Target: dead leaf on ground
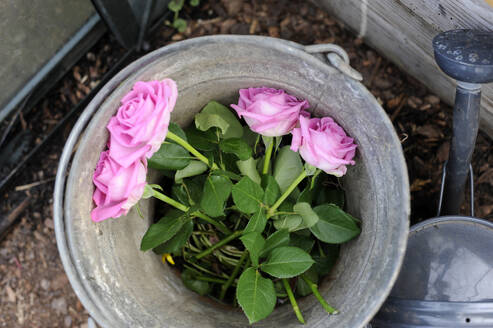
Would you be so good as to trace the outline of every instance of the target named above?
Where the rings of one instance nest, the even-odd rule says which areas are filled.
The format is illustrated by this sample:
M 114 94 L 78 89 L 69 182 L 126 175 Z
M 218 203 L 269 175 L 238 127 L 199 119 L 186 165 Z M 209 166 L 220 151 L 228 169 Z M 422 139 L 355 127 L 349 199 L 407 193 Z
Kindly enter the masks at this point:
M 439 128 L 431 124 L 427 124 L 422 126 L 417 127 L 416 131 L 417 133 L 426 137 L 429 139 L 438 139 L 441 137 L 441 133 Z
M 416 179 L 412 184 L 410 188 L 412 192 L 418 191 L 423 189 L 423 187 L 430 183 L 431 183 L 432 180 L 430 179 L 423 180 L 421 179 Z
M 7 285 L 6 287 L 7 297 L 9 302 L 15 303 L 16 301 L 16 294 L 12 288 L 11 289 L 10 285 Z

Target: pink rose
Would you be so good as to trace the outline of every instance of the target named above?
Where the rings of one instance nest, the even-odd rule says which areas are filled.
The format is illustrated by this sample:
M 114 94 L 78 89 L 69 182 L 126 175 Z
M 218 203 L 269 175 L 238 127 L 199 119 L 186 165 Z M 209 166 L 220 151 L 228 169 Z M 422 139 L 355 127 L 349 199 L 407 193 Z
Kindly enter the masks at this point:
M 110 145 L 109 154 L 116 162 L 125 167 L 128 167 L 143 157 L 150 158 L 160 147 L 166 136 L 170 119 L 170 114 L 173 110 L 177 99 L 177 90 L 176 83 L 170 79 L 166 79 L 162 81 L 136 82 L 132 90 L 121 100 L 121 105 L 116 115 L 112 117 L 107 127 L 110 133 Z
M 306 100 L 302 101 L 293 96 L 288 94 L 283 90 L 279 90 L 265 87 L 257 88 L 240 89 L 239 93 L 240 95 L 238 105 L 231 104 L 231 107 L 236 110 L 237 114 L 245 119 L 251 130 L 265 136 L 279 136 L 287 134 L 296 126 L 301 110 L 308 108 L 309 104 Z
M 93 177 L 93 181 L 96 188 L 93 197 L 96 207 L 91 213 L 92 220 L 98 222 L 110 218 L 116 218 L 127 214 L 130 208 L 138 202 L 143 194 L 146 183 L 146 174 L 147 170 L 145 162 L 138 160 L 127 167 L 123 167 L 109 156 L 109 151 L 102 152 Z
M 312 118 L 299 116 L 300 127 L 292 130 L 292 139 L 291 150 L 298 151 L 303 159 L 309 164 L 338 177 L 343 176 L 347 170 L 346 165 L 350 164 L 354 165 L 353 157 L 357 146 L 353 143 L 354 139 L 347 136 L 342 127 L 335 123 L 333 119 L 329 117 L 319 118 Z

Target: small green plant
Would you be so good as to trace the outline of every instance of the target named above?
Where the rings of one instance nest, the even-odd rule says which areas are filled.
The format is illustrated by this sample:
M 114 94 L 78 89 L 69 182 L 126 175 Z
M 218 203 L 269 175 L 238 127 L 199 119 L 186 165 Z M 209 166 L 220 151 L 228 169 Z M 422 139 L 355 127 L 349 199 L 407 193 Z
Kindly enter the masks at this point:
M 185 0 L 171 0 L 168 4 L 168 9 L 174 13 L 174 16 L 172 26 L 177 29 L 180 33 L 183 33 L 186 29 L 187 25 L 187 21 L 184 19 L 179 17 L 179 13 L 185 4 Z M 190 0 L 189 2 L 190 6 L 195 7 L 199 5 L 200 4 L 200 0 Z

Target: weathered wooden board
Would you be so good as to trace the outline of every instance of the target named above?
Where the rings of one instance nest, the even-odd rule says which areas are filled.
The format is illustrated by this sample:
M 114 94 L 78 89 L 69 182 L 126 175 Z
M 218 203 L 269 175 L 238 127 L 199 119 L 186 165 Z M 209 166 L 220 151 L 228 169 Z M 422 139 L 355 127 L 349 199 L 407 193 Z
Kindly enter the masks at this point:
M 317 4 L 343 21 L 368 43 L 382 54 L 419 80 L 446 102 L 453 105 L 455 94 L 455 81 L 444 75 L 436 65 L 433 57 L 432 38 L 441 31 L 462 28 L 473 28 L 483 30 L 493 31 L 493 0 L 343 0 L 312 0 Z M 482 95 L 481 128 L 493 138 L 493 82 L 483 86 Z

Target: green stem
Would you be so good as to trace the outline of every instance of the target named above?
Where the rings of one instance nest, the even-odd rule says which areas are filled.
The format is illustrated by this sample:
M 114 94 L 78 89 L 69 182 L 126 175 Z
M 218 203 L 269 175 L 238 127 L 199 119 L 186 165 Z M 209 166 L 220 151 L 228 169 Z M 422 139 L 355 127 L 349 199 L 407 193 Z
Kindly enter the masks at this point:
M 308 284 L 312 291 L 314 295 L 320 303 L 325 310 L 330 314 L 337 314 L 339 311 L 330 306 L 323 298 L 321 295 L 318 290 L 318 285 L 311 281 L 303 275 L 302 274 L 302 279 Z
M 218 169 L 217 165 L 214 163 L 210 163 L 208 159 L 198 151 L 191 145 L 186 141 L 181 138 L 177 135 L 168 130 L 168 132 L 166 138 L 176 142 L 178 144 L 183 147 L 196 157 L 198 159 L 206 164 L 211 168 L 214 169 Z
M 231 230 L 226 227 L 222 222 L 218 221 L 215 220 L 206 215 L 201 212 L 197 211 L 196 211 L 191 214 L 195 216 L 196 216 L 213 225 L 217 228 L 222 232 L 228 235 L 232 233 Z
M 154 189 L 153 188 L 154 193 L 153 194 L 154 197 L 178 209 L 184 212 L 186 212 L 190 209 L 187 206 L 173 199 Z
M 208 255 L 218 248 L 219 248 L 223 246 L 240 236 L 243 232 L 244 231 L 236 231 L 231 234 L 222 240 L 218 242 L 209 248 L 196 255 L 195 257 L 197 260 L 202 258 Z
M 307 175 L 305 170 L 303 170 L 300 174 L 292 183 L 288 188 L 275 203 L 269 210 L 267 216 L 270 217 L 274 214 L 276 210 L 282 203 L 291 193 L 297 186 Z
M 220 295 L 219 300 L 223 300 L 228 289 L 234 281 L 240 270 L 243 262 L 247 257 L 249 253 L 245 250 L 242 255 L 240 259 L 234 269 L 231 275 L 223 286 L 222 286 Z
M 189 209 L 187 206 L 173 199 L 154 189 L 153 188 L 154 193 L 153 196 L 170 205 L 186 213 Z M 215 226 L 222 232 L 226 234 L 231 234 L 231 231 L 221 222 L 219 222 L 198 211 L 194 211 L 192 215 L 200 218 Z
M 296 315 L 296 316 L 300 323 L 305 324 L 305 322 L 298 305 L 296 301 L 292 290 L 287 279 L 282 279 L 282 282 L 287 293 L 289 299 L 291 303 L 293 309 Z
M 274 146 L 274 138 L 272 138 L 272 139 L 266 150 L 266 152 L 264 160 L 262 174 L 265 175 L 268 173 L 270 161 L 272 154 Z

